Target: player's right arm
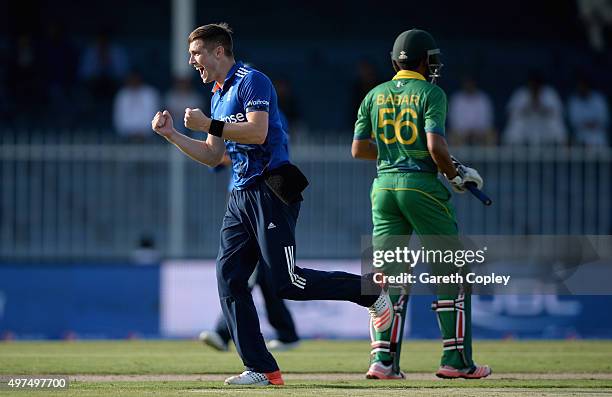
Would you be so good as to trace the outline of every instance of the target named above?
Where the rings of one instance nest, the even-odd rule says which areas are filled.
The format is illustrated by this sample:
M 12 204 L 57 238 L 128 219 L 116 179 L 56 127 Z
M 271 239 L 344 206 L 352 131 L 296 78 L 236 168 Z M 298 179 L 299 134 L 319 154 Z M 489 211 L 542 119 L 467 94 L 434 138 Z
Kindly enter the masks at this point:
M 428 150 L 433 160 L 436 164 L 439 170 L 446 175 L 449 180 L 457 176 L 457 172 L 452 162 L 447 143 L 445 138 L 437 133 L 428 132 L 426 133 L 427 139 L 427 144 Z
M 461 193 L 465 191 L 465 183 L 469 182 L 473 182 L 478 189 L 482 188 L 483 181 L 477 170 L 463 165 L 457 165 L 453 163 L 452 158 L 449 153 L 446 141 L 443 137 L 433 133 L 427 133 L 427 137 L 428 149 L 434 161 L 437 165 L 440 171 L 444 173 L 455 191 Z
M 369 93 L 362 102 L 358 111 L 357 119 L 355 126 L 354 138 L 352 143 L 351 152 L 354 158 L 370 160 L 377 160 L 378 154 L 376 143 L 372 141 L 373 132 L 371 118 L 370 119 L 371 96 Z
M 194 160 L 209 166 L 214 167 L 222 162 L 225 151 L 225 146 L 221 138 L 209 134 L 206 141 L 197 140 L 186 136 L 177 131 L 174 127 L 172 118 L 168 110 L 161 112 L 157 112 L 152 121 L 152 129 L 158 134 L 173 144 L 186 155 Z
M 428 96 L 424 114 L 425 114 L 425 129 L 427 140 L 427 145 L 430 155 L 440 171 L 446 176 L 454 190 L 458 192 L 465 192 L 464 185 L 467 182 L 474 182 L 480 189 L 482 185 L 482 179 L 476 170 L 468 167 L 462 166 L 461 171 L 454 165 L 449 152 L 445 136 L 445 127 L 447 104 L 446 96 L 440 87 L 435 87 Z
M 457 172 L 452 162 L 445 135 L 445 127 L 447 108 L 447 99 L 443 90 L 436 86 L 428 94 L 426 100 L 424 113 L 426 138 L 428 151 L 438 168 L 449 180 L 457 176 Z

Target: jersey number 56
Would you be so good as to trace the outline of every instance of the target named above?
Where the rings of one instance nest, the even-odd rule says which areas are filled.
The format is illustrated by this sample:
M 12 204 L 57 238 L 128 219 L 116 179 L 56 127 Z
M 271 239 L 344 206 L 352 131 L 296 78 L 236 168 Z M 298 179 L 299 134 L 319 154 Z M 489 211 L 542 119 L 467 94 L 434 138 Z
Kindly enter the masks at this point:
M 418 135 L 418 131 L 417 126 L 408 118 L 417 119 L 417 114 L 415 110 L 410 108 L 402 108 L 395 118 L 385 118 L 385 116 L 392 116 L 396 111 L 396 109 L 392 107 L 386 108 L 379 108 L 378 119 L 378 129 L 383 131 L 379 133 L 380 139 L 386 144 L 392 144 L 398 141 L 402 144 L 409 145 L 415 142 Z M 405 140 L 402 134 L 402 127 L 406 126 L 411 133 L 409 138 Z

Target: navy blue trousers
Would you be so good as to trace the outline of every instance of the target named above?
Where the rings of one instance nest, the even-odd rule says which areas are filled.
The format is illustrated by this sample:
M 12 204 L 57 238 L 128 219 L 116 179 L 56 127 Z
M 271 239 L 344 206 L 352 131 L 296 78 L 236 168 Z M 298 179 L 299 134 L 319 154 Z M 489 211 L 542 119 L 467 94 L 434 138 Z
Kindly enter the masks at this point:
M 361 294 L 362 276 L 343 272 L 330 272 L 299 268 L 295 263 L 296 254 L 295 229 L 301 203 L 287 205 L 277 198 L 263 182 L 257 182 L 243 190 L 235 190 L 231 192 L 221 231 L 221 239 L 216 271 L 221 305 L 228 327 L 237 350 L 246 368 L 258 372 L 272 372 L 278 370 L 278 364 L 265 346 L 248 281 L 258 262 L 267 269 L 263 274 L 277 297 L 294 300 L 333 300 L 350 301 L 366 307 L 374 303 L 376 296 Z
M 270 324 L 275 330 L 277 335 L 277 339 L 285 343 L 290 343 L 297 342 L 299 339 L 291 313 L 288 309 L 283 299 L 279 297 L 274 289 L 269 283 L 269 278 L 265 277 L 265 273 L 268 267 L 262 266 L 258 266 L 249 280 L 249 287 L 252 289 L 255 285 L 259 285 L 264 301 L 268 320 Z M 226 344 L 231 340 L 231 335 L 224 316 L 222 313 L 217 321 L 215 330 Z

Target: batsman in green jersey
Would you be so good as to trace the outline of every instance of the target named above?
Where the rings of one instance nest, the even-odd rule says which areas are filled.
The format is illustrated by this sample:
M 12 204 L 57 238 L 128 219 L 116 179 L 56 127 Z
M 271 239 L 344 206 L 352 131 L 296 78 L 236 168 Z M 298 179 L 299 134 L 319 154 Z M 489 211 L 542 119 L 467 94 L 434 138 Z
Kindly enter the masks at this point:
M 476 170 L 465 166 L 458 172 L 451 159 L 445 139 L 445 127 L 447 100 L 444 91 L 434 83 L 442 66 L 439 60 L 440 51 L 431 35 L 423 30 L 413 29 L 398 35 L 391 56 L 396 74 L 391 81 L 380 84 L 368 93 L 359 108 L 352 147 L 353 158 L 377 160 L 377 175 L 371 190 L 373 228 L 373 243 L 376 248 L 376 240 L 388 236 L 406 236 L 415 232 L 427 247 L 426 236 L 446 236 L 459 242 L 454 210 L 450 202 L 451 194 L 438 178 L 438 172 L 443 172 L 455 191 L 464 192 L 465 182 L 474 182 L 480 189 L 483 181 Z M 472 361 L 470 312 L 471 308 L 470 296 L 460 284 L 439 293 L 432 307 L 437 313 L 443 340 L 443 355 L 436 375 L 443 378 L 481 378 L 491 374 L 490 367 L 477 365 Z M 373 379 L 395 379 L 405 377 L 399 369 L 399 349 L 401 345 L 403 318 L 397 314 L 393 326 L 386 332 L 372 332 L 372 362 L 366 377 Z M 390 290 L 392 300 L 402 314 L 401 306 L 406 304 L 407 294 L 406 290 Z M 439 267 L 433 272 L 441 273 L 453 271 L 449 268 Z M 425 76 L 431 77 L 432 82 L 427 81 Z M 394 354 L 391 347 L 398 349 Z

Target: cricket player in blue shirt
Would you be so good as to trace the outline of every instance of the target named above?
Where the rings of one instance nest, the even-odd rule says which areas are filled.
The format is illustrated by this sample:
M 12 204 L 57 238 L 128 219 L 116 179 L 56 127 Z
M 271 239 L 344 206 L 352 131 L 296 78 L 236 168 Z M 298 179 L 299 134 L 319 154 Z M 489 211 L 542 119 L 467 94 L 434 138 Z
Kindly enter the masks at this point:
M 307 185 L 304 175 L 288 160 L 288 139 L 280 120 L 275 89 L 267 76 L 260 72 L 235 61 L 233 53 L 232 31 L 226 23 L 200 26 L 189 35 L 189 63 L 199 72 L 203 83 L 214 83 L 210 119 L 199 109 L 185 109 L 184 124 L 188 129 L 209 133 L 205 141 L 192 139 L 176 131 L 168 110 L 157 112 L 152 121 L 152 129 L 194 160 L 212 167 L 220 163 L 226 150 L 232 161 L 234 188 L 230 195 L 220 234 L 220 245 L 216 270 L 221 306 L 237 351 L 247 369 L 242 374 L 226 379 L 225 384 L 256 385 L 283 385 L 283 380 L 278 365 L 266 347 L 260 328 L 248 281 L 257 263 L 267 267 L 266 276 L 280 298 L 295 300 L 335 300 L 350 301 L 368 308 L 375 329 L 382 332 L 390 328 L 393 310 L 388 294 L 382 290 L 379 296 L 362 294 L 362 282 L 373 283 L 370 278 L 348 273 L 319 271 L 296 266 L 295 228 L 302 199 L 301 192 Z

